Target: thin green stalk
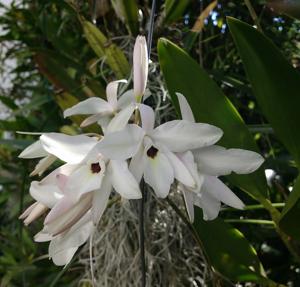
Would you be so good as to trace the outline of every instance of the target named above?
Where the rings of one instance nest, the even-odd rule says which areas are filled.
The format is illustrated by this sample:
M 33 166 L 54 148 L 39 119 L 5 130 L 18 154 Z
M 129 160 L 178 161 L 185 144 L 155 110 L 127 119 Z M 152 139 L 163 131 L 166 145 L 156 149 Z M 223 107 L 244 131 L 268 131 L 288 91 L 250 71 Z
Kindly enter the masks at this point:
M 254 22 L 257 27 L 257 29 L 261 32 L 263 32 L 262 28 L 260 24 L 259 19 L 250 1 L 251 0 L 244 0 L 245 4 L 247 7 L 252 18 Z
M 244 207 L 242 211 L 251 210 L 266 209 L 264 208 L 266 207 L 261 204 L 257 204 L 255 205 L 249 205 Z M 285 203 L 271 203 L 271 205 L 275 208 L 283 208 L 285 205 Z M 226 211 L 230 211 L 230 212 L 234 211 L 238 211 L 240 212 L 241 210 L 229 207 L 227 208 L 225 208 L 221 209 L 221 212 Z
M 270 225 L 274 226 L 275 225 L 273 221 L 269 220 L 250 219 L 227 219 L 223 221 L 226 221 L 224 222 L 230 223 L 234 223 L 251 224 L 266 225 Z

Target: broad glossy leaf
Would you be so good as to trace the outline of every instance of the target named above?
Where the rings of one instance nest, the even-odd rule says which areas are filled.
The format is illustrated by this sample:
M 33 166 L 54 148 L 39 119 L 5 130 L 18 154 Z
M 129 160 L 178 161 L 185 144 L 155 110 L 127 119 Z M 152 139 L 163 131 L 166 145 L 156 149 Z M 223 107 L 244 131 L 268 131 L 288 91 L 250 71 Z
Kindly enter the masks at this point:
M 169 91 L 176 108 L 178 108 L 177 98 L 175 93 L 180 92 L 186 97 L 193 111 L 195 118 L 198 122 L 210 123 L 219 127 L 224 131 L 224 135 L 220 142 L 220 144 L 228 148 L 242 148 L 257 151 L 257 147 L 247 127 L 238 112 L 214 81 L 208 75 L 192 58 L 176 45 L 165 39 L 160 39 L 158 46 L 159 59 L 161 68 Z M 257 199 L 262 196 L 266 196 L 267 192 L 267 188 L 265 179 L 262 168 L 256 172 L 249 175 L 233 175 L 229 176 L 230 180 L 236 185 Z
M 165 9 L 164 14 L 165 12 L 165 17 L 164 22 L 166 23 L 170 23 L 174 22 L 183 17 L 183 15 L 187 7 L 190 3 L 192 1 L 188 0 L 179 0 L 181 1 L 175 0 L 166 0 L 165 3 Z
M 231 280 L 243 282 L 247 281 L 258 282 L 262 284 L 267 284 L 268 280 L 265 276 L 262 266 L 258 258 L 255 250 L 246 239 L 242 233 L 230 225 L 219 218 L 212 221 L 204 221 L 202 218 L 202 212 L 200 208 L 195 208 L 195 214 L 197 219 L 193 225 L 211 265 L 217 272 Z
M 299 109 L 300 105 L 300 99 L 299 95 L 300 85 L 300 75 L 284 57 L 277 47 L 264 35 L 251 26 L 233 18 L 228 18 L 229 27 L 243 62 L 248 77 L 252 86 L 253 92 L 265 116 L 272 126 L 275 133 L 294 157 L 299 167 L 300 165 L 300 133 L 299 129 L 300 123 Z
M 138 14 L 138 8 L 136 0 L 112 0 L 113 8 L 114 8 L 116 13 L 122 21 L 126 24 L 128 29 L 131 34 L 135 36 L 137 35 L 139 31 Z
M 113 43 L 108 39 L 106 37 L 98 28 L 89 21 L 83 20 L 82 23 L 84 33 L 91 47 L 94 51 L 97 56 L 101 58 L 105 56 L 107 63 L 113 71 L 118 79 L 127 78 L 130 72 L 130 67 L 128 62 L 123 52 Z
M 295 182 L 293 189 L 290 195 L 282 212 L 279 224 L 280 227 L 283 231 L 294 239 L 300 242 L 300 230 L 299 226 L 300 208 L 300 177 L 299 175 Z

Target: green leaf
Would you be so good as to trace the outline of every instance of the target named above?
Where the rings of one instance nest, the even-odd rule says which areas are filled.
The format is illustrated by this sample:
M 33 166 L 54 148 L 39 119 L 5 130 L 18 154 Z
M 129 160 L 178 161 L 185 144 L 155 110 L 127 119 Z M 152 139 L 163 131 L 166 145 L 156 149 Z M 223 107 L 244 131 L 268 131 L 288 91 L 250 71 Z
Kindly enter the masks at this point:
M 203 221 L 202 212 L 200 208 L 195 208 L 195 214 L 197 219 L 193 225 L 198 237 L 199 238 L 210 263 L 214 269 L 222 275 L 233 281 L 248 282 L 246 281 L 257 282 L 264 284 L 271 283 L 265 276 L 263 268 L 258 258 L 255 250 L 246 239 L 241 232 L 224 222 L 222 219 L 218 218 L 212 221 Z
M 295 239 L 300 242 L 300 237 L 299 220 L 298 222 L 300 215 L 300 175 L 296 180 L 294 185 L 293 190 L 290 195 L 283 210 L 282 211 L 281 217 L 279 221 L 279 226 L 283 231 L 294 239 Z
M 44 52 L 36 52 L 35 59 L 39 67 L 40 72 L 41 72 L 47 77 L 50 82 L 58 88 L 63 90 L 74 94 L 85 99 L 86 95 L 82 90 L 81 83 L 79 83 L 74 79 L 71 76 L 67 71 L 65 67 L 55 58 L 51 56 L 51 54 Z
M 129 76 L 130 71 L 130 67 L 128 62 L 123 52 L 113 43 L 108 39 L 106 37 L 97 27 L 88 21 L 82 19 L 82 24 L 85 36 L 86 36 L 87 40 L 97 56 L 101 58 L 106 56 L 106 61 L 107 63 L 115 74 L 118 79 L 125 78 Z
M 300 75 L 290 64 L 284 57 L 280 51 L 268 38 L 251 26 L 233 18 L 228 18 L 228 24 L 233 37 L 241 57 L 255 96 L 265 116 L 273 128 L 275 133 L 294 157 L 299 167 L 300 165 L 300 134 L 299 130 L 300 122 L 299 110 L 300 104 L 300 97 L 298 96 L 300 87 Z
M 175 93 L 180 92 L 185 96 L 190 104 L 197 122 L 204 122 L 212 124 L 219 127 L 224 131 L 224 135 L 220 142 L 220 144 L 228 148 L 239 148 L 257 151 L 257 147 L 247 127 L 238 112 L 213 80 L 209 76 L 193 59 L 177 46 L 169 41 L 164 39 L 159 39 L 158 50 L 160 64 L 169 92 L 178 111 L 178 103 Z M 239 175 L 234 174 L 228 177 L 233 183 L 257 199 L 267 195 L 267 187 L 262 168 L 257 171 L 249 175 Z
M 115 11 L 118 16 L 126 25 L 130 33 L 135 36 L 137 35 L 139 31 L 138 14 L 138 7 L 136 1 L 137 0 L 112 0 L 112 4 Z
M 188 0 L 179 0 L 181 1 L 173 0 L 166 0 L 165 3 L 165 11 L 164 9 L 165 17 L 164 22 L 169 24 L 170 23 L 174 22 L 183 17 L 183 15 L 187 7 L 190 3 L 192 1 Z

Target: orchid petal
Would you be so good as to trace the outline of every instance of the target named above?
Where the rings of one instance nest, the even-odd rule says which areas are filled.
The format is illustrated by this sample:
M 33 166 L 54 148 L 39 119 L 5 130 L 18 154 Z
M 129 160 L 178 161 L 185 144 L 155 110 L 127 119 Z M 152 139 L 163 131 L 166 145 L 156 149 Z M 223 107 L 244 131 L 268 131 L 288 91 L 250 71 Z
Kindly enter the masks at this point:
M 43 146 L 47 152 L 54 155 L 63 161 L 73 164 L 80 163 L 85 157 L 88 152 L 97 144 L 97 140 L 93 138 L 87 136 L 81 135 L 71 136 L 63 134 L 57 133 L 48 133 L 50 134 L 45 134 L 40 137 L 41 143 L 42 141 Z
M 233 208 L 242 209 L 244 208 L 244 204 L 223 182 L 216 177 L 214 176 L 205 176 L 204 182 L 202 187 L 201 192 L 206 192 L 212 195 L 213 197 L 227 205 L 233 207 Z
M 155 122 L 155 117 L 154 112 L 152 108 L 148 106 L 143 104 L 139 104 L 138 106 L 139 108 L 141 119 L 142 124 L 142 128 L 147 132 L 153 130 Z
M 33 176 L 38 174 L 40 176 L 46 171 L 48 167 L 52 165 L 56 160 L 57 158 L 54 156 L 50 154 L 48 155 L 39 161 L 37 165 L 36 165 L 34 170 L 30 173 L 30 176 Z
M 94 229 L 92 222 L 88 220 L 90 216 L 86 216 L 80 220 L 72 229 L 65 234 L 59 236 L 51 240 L 49 247 L 49 255 L 52 259 L 54 263 L 59 266 L 68 264 L 71 260 L 78 248 L 80 246 L 86 242 L 92 233 Z
M 194 188 L 196 187 L 196 183 L 193 177 L 186 166 L 184 164 L 177 156 L 170 152 L 166 152 L 165 154 L 167 157 L 173 168 L 174 172 L 174 177 L 180 182 L 185 185 L 189 187 Z
M 180 108 L 182 119 L 191 122 L 195 122 L 194 116 L 190 106 L 188 103 L 187 99 L 181 94 L 180 93 L 176 93 L 178 100 Z
M 38 218 L 48 210 L 48 207 L 42 204 L 43 203 L 38 203 L 31 211 L 28 215 L 24 220 L 24 224 L 27 226 L 28 225 L 32 222 Z
M 94 225 L 97 225 L 103 214 L 106 208 L 109 198 L 112 188 L 110 177 L 107 173 L 104 178 L 100 189 L 94 191 L 93 195 L 92 212 L 92 216 Z
M 174 174 L 172 166 L 169 161 L 167 157 L 162 153 L 158 151 L 154 158 L 148 158 L 146 164 L 145 168 L 144 175 L 145 182 L 149 184 L 154 190 L 157 196 L 161 198 L 165 198 L 168 194 L 170 189 L 170 186 L 174 180 Z
M 125 108 L 126 107 L 131 104 L 136 103 L 136 100 L 134 94 L 133 89 L 131 89 L 122 94 L 118 100 L 118 108 L 121 109 Z
M 127 80 L 123 79 L 122 80 L 114 81 L 109 83 L 106 88 L 106 95 L 108 102 L 114 111 L 115 110 L 117 109 L 117 98 L 118 88 L 120 83 L 127 83 Z
M 30 195 L 37 201 L 41 203 L 50 208 L 52 208 L 63 196 L 60 189 L 55 185 L 40 184 L 42 183 L 36 181 L 32 181 L 30 187 Z
M 144 147 L 141 145 L 138 151 L 132 158 L 130 162 L 129 169 L 133 176 L 134 176 L 138 183 L 141 181 L 144 171 L 146 164 L 147 159 L 144 152 Z
M 195 205 L 203 209 L 203 219 L 206 220 L 211 220 L 216 219 L 218 215 L 221 207 L 221 202 L 213 196 L 212 195 L 205 185 L 202 189 L 200 194 L 194 194 L 194 205 Z
M 108 134 L 98 143 L 96 147 L 99 153 L 110 159 L 115 159 L 124 160 L 129 158 L 136 154 L 143 139 L 145 133 L 144 133 L 143 129 L 138 126 L 134 124 L 131 124 L 126 126 L 123 130 Z
M 72 205 L 73 200 L 72 200 L 71 196 L 66 196 L 56 205 L 51 210 L 45 219 L 44 224 L 47 228 L 47 231 L 54 236 L 60 234 L 65 231 L 69 229 L 77 223 L 88 211 L 91 208 L 92 204 L 93 193 L 92 192 L 84 194 L 81 198 L 76 204 Z
M 134 106 L 136 105 L 129 105 L 114 116 L 108 125 L 106 129 L 106 133 L 109 133 L 119 131 L 125 128 L 136 107 Z
M 262 156 L 255 152 L 241 149 L 227 149 L 220 146 L 214 145 L 215 146 L 206 147 L 199 149 L 194 152 L 195 156 L 198 166 L 200 172 L 205 174 L 218 176 L 221 175 L 227 175 L 233 172 L 240 174 L 246 174 L 250 173 L 254 171 L 260 167 L 264 160 Z
M 193 154 L 189 151 L 186 151 L 188 152 L 177 154 L 177 155 L 189 171 L 193 178 L 196 184 L 196 187 L 191 189 L 192 191 L 197 193 L 201 191 L 200 190 L 204 180 L 204 176 L 200 174 L 199 174 L 196 163 L 195 163 Z
M 96 114 L 105 112 L 109 112 L 111 113 L 113 111 L 111 105 L 107 102 L 101 98 L 91 97 L 69 108 L 64 111 L 64 117 L 68 117 L 73 115 Z
M 40 140 L 36 140 L 33 144 L 30 145 L 22 151 L 18 157 L 21 158 L 38 158 L 47 156 L 48 154 L 43 147 L 43 146 Z
M 160 143 L 167 147 L 170 151 L 177 152 L 183 152 L 205 146 L 214 144 L 216 142 L 220 139 L 223 133 L 222 130 L 214 126 L 208 124 L 196 123 L 192 123 L 185 120 L 174 120 L 165 123 L 156 128 L 149 134 L 153 140 Z
M 111 114 L 106 112 L 102 112 L 104 113 L 100 113 L 93 115 L 92 115 L 88 117 L 83 121 L 82 122 L 80 125 L 81 128 L 82 126 L 82 128 L 90 125 L 99 121 L 103 118 L 110 118 L 107 116 Z
M 111 177 L 111 181 L 112 185 L 116 191 L 117 192 L 124 198 L 129 199 L 140 199 L 142 196 L 140 190 L 139 185 L 134 177 L 130 172 L 126 161 L 116 160 L 111 160 L 109 164 L 109 170 Z

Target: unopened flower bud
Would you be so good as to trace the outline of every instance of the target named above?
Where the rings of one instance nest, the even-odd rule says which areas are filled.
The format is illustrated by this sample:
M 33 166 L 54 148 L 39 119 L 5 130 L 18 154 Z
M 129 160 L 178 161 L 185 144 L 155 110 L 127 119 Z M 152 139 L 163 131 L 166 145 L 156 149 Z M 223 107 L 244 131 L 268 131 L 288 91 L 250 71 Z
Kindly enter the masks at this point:
M 141 99 L 145 91 L 146 87 L 147 80 L 148 74 L 148 58 L 147 45 L 146 40 L 144 36 L 138 36 L 135 43 L 133 55 L 133 66 L 134 88 L 134 94 L 138 103 Z

